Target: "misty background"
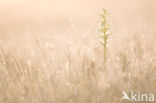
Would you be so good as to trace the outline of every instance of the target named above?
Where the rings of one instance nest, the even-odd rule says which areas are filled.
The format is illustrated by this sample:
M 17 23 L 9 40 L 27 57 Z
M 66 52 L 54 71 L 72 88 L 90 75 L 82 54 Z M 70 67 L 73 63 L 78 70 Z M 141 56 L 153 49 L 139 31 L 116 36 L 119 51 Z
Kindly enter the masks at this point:
M 114 33 L 122 35 L 132 34 L 143 33 L 143 32 L 149 36 L 154 36 L 156 32 L 156 18 L 155 20 L 156 14 L 156 1 L 154 0 L 0 0 L 0 36 L 2 37 L 6 36 L 11 33 L 14 35 L 16 35 L 20 36 L 27 31 L 31 31 L 44 34 L 44 35 L 49 34 L 51 35 L 56 34 L 62 34 L 70 29 L 72 24 L 76 27 L 77 31 L 84 33 L 85 32 L 91 29 L 91 33 L 95 34 L 96 32 L 96 25 L 98 12 L 103 8 L 107 9 L 112 15 L 113 21 L 113 23 Z

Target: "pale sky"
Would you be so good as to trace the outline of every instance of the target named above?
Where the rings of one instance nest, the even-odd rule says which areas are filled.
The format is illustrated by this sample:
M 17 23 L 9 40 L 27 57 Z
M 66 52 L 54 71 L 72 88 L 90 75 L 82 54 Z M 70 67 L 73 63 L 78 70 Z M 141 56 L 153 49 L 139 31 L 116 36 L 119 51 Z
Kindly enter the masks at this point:
M 111 12 L 113 17 L 114 23 L 114 27 L 116 32 L 124 32 L 128 30 L 130 32 L 139 32 L 143 28 L 143 24 L 147 25 L 146 26 L 146 31 L 151 33 L 155 33 L 156 32 L 155 28 L 156 24 L 155 16 L 156 18 L 156 1 L 154 0 L 0 0 L 0 28 L 6 33 L 9 31 L 20 31 L 24 30 L 25 26 L 28 25 L 33 29 L 37 31 L 40 30 L 47 31 L 51 30 L 52 33 L 53 31 L 60 32 L 64 32 L 70 25 L 70 19 L 72 18 L 75 24 L 79 30 L 83 32 L 84 31 L 88 29 L 92 24 L 96 23 L 97 15 L 99 11 L 103 8 L 104 8 Z

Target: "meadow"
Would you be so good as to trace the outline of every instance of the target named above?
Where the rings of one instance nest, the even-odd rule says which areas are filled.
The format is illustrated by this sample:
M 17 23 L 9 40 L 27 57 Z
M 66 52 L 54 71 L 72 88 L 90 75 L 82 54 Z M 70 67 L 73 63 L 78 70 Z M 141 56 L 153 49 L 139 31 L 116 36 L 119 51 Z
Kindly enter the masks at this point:
M 1 30 L 0 49 L 0 103 L 131 103 L 128 101 L 121 101 L 122 91 L 129 93 L 133 91 L 144 93 L 151 93 L 156 95 L 156 55 L 155 34 L 146 34 L 146 32 L 137 32 L 133 33 L 129 32 L 125 35 L 120 34 L 120 32 L 113 31 L 107 45 L 107 54 L 105 58 L 107 58 L 107 62 L 104 62 L 104 54 L 103 47 L 98 41 L 99 37 L 97 32 L 98 25 L 96 21 L 92 24 L 90 28 L 85 30 L 87 32 L 80 32 L 78 28 L 72 20 L 69 24 L 69 28 L 58 34 L 47 31 L 43 33 L 42 31 L 37 32 L 29 27 L 22 29 L 19 34 L 16 32 L 8 32 L 9 29 L 5 31 L 3 33 Z M 103 70 L 104 66 L 108 70 Z M 111 27 L 116 28 L 116 25 Z M 7 32 L 7 35 L 2 34 Z M 58 31 L 62 29 L 58 29 Z
M 120 39 L 120 43 L 117 44 L 113 37 L 108 46 L 107 63 L 107 70 L 105 73 L 103 70 L 103 50 L 100 44 L 97 42 L 96 35 L 85 34 L 81 35 L 75 35 L 78 33 L 71 31 L 68 36 L 60 35 L 59 37 L 58 35 L 50 37 L 41 37 L 41 35 L 35 35 L 35 33 L 28 32 L 28 34 L 24 38 L 20 38 L 8 37 L 9 41 L 1 41 L 0 44 L 0 99 L 1 103 L 44 103 L 42 102 L 49 103 L 121 103 L 120 99 L 122 96 L 121 90 L 129 91 L 131 90 L 149 93 L 155 93 L 156 81 L 155 74 L 156 76 L 156 70 L 155 55 L 154 47 L 147 47 L 145 43 L 146 41 L 146 37 L 139 36 L 137 37 L 129 37 L 122 39 Z

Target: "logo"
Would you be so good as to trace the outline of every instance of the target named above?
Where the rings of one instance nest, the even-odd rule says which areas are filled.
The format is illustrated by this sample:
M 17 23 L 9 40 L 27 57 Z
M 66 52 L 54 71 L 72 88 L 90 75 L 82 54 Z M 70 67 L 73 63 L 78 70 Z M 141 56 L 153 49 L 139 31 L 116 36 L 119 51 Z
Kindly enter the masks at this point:
M 147 94 L 138 92 L 136 93 L 132 91 L 131 91 L 129 95 L 124 91 L 122 91 L 123 96 L 122 96 L 121 100 L 125 100 L 137 102 L 143 102 L 144 101 L 149 102 L 153 102 L 154 100 L 154 94 Z

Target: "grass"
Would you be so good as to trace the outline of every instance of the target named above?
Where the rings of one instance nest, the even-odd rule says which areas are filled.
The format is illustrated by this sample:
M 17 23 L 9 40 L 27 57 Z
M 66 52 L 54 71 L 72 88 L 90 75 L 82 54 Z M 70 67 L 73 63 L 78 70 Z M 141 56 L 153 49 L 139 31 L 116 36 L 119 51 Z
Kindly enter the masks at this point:
M 156 77 L 155 79 L 156 71 L 156 66 L 155 49 L 153 45 L 152 47 L 153 42 L 146 38 L 142 38 L 138 33 L 137 37 L 133 38 L 134 36 L 123 38 L 112 37 L 112 42 L 108 43 L 111 45 L 107 49 L 107 59 L 105 54 L 104 58 L 108 60 L 106 64 L 103 61 L 103 50 L 101 46 L 97 42 L 96 35 L 89 34 L 78 34 L 77 36 L 75 31 L 70 34 L 59 35 L 53 35 L 43 36 L 39 34 L 34 35 L 34 33 L 31 33 L 27 36 L 23 34 L 23 37 L 15 38 L 11 38 L 11 37 L 7 40 L 2 40 L 0 43 L 0 103 L 122 103 L 121 99 L 123 90 L 129 92 L 132 90 L 141 92 L 146 93 L 152 93 L 156 94 L 155 90 L 156 84 Z M 107 78 L 105 78 L 102 70 L 104 65 L 108 65 L 107 66 Z M 66 38 L 70 35 L 70 39 Z M 118 44 L 117 41 L 121 41 Z M 106 50 L 106 44 L 105 47 Z

